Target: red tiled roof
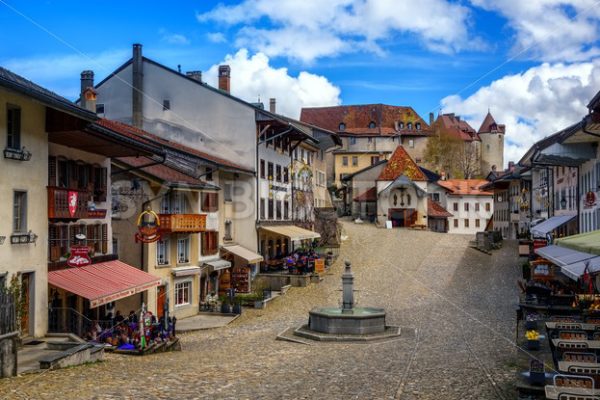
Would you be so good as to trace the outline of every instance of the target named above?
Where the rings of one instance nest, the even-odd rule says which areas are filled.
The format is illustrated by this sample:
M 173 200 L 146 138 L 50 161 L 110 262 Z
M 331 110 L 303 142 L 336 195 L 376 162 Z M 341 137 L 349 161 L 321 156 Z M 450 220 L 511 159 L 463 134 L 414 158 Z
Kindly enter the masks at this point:
M 449 212 L 438 202 L 428 197 L 427 210 L 428 217 L 435 217 L 442 218 L 451 217 L 454 215 Z
M 174 183 L 181 183 L 189 185 L 205 185 L 208 183 L 193 177 L 189 176 L 178 171 L 163 164 L 157 164 L 141 168 L 140 170 L 165 182 Z M 115 159 L 131 167 L 139 167 L 151 163 L 151 160 L 143 157 L 121 157 Z
M 490 196 L 494 193 L 487 191 L 481 190 L 481 187 L 489 183 L 487 180 L 481 179 L 451 179 L 447 180 L 441 180 L 436 182 L 441 186 L 451 191 L 450 195 L 475 195 Z
M 426 136 L 431 134 L 431 127 L 410 107 L 379 104 L 368 104 L 366 105 L 356 105 L 327 107 L 303 108 L 301 112 L 301 121 L 342 134 L 361 135 L 421 135 Z M 401 122 L 405 125 L 403 129 L 396 129 L 396 122 Z M 376 128 L 368 128 L 371 122 L 375 123 Z M 341 122 L 345 124 L 345 129 L 339 130 Z M 416 130 L 416 123 L 420 123 L 422 129 Z M 407 129 L 408 123 L 412 123 L 412 129 Z
M 402 175 L 404 175 L 413 181 L 427 181 L 427 177 L 421 170 L 402 146 L 399 145 L 389 159 L 386 165 L 379 176 L 377 180 L 392 181 Z
M 244 167 L 229 161 L 195 149 L 160 137 L 156 135 L 130 125 L 117 121 L 105 119 L 101 119 L 95 122 L 104 127 L 133 138 L 135 138 L 147 142 L 159 143 L 158 144 L 182 151 L 206 160 L 222 166 L 229 167 L 242 171 L 251 172 L 255 172 Z
M 358 202 L 373 202 L 377 201 L 377 189 L 378 188 L 374 187 L 369 189 L 353 199 L 353 201 Z
M 436 121 L 441 130 L 447 133 L 464 141 L 479 141 L 480 139 L 475 129 L 470 126 L 467 122 L 463 120 L 459 117 L 452 113 L 446 114 L 439 115 Z
M 504 133 L 505 131 L 505 125 L 498 125 L 489 111 L 488 112 L 478 131 L 478 133 L 486 133 L 495 132 Z

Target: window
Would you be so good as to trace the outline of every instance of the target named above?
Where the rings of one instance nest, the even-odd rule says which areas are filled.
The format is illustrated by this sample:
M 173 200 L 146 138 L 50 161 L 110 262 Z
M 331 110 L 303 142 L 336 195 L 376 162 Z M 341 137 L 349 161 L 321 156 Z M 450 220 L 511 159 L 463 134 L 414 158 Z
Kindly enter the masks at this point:
M 352 166 L 358 166 L 358 156 L 352 156 Z
M 372 137 L 368 137 L 368 143 L 372 143 L 373 139 Z
M 210 167 L 206 167 L 205 172 L 205 177 L 207 181 L 212 181 L 213 179 L 213 169 Z
M 27 232 L 27 192 L 23 191 L 15 191 L 13 198 L 13 232 L 18 233 Z
M 432 200 L 437 201 L 435 202 L 439 202 L 440 198 L 440 194 L 438 193 L 433 193 L 432 196 Z
M 157 266 L 158 265 L 168 265 L 170 260 L 169 259 L 169 243 L 170 245 L 169 239 L 163 239 L 159 241 L 158 241 L 156 245 Z
M 347 156 L 343 156 L 342 159 L 342 165 L 344 166 L 348 166 L 348 158 Z
M 407 128 L 408 130 L 412 130 L 412 123 L 410 122 L 408 123 L 407 124 Z
M 458 220 L 459 219 L 454 219 L 453 222 L 454 228 L 458 228 L 459 225 Z
M 282 182 L 282 169 L 280 165 L 276 165 L 275 172 L 276 170 L 275 180 L 278 182 Z
M 453 204 L 453 211 L 458 211 L 458 204 L 459 203 L 455 202 Z
M 475 203 L 475 210 L 476 212 L 480 211 L 480 205 L 479 203 Z
M 464 203 L 464 211 L 468 212 L 469 210 L 469 203 Z
M 201 254 L 204 256 L 213 255 L 218 253 L 218 232 L 214 231 L 201 232 Z
M 268 219 L 270 220 L 274 219 L 274 206 L 273 199 L 269 199 L 268 202 Z
M 267 166 L 267 170 L 268 178 L 269 180 L 273 180 L 274 170 L 274 166 L 272 162 L 268 162 Z
M 266 177 L 265 172 L 265 160 L 261 159 L 260 162 L 260 177 L 264 179 Z
M 163 100 L 163 111 L 165 111 L 170 110 L 171 106 L 170 105 L 170 100 L 165 100 L 167 99 Z
M 202 205 L 201 207 L 202 211 L 209 212 L 214 212 L 218 211 L 218 194 L 216 193 L 202 193 Z
M 485 209 L 488 213 L 491 209 L 491 205 L 488 201 L 485 206 Z
M 289 169 L 286 167 L 284 167 L 283 170 L 283 181 L 284 183 L 288 183 L 289 181 Z
M 414 148 L 414 141 L 413 139 L 409 139 L 408 143 L 410 148 Z
M 190 304 L 192 296 L 191 292 L 192 290 L 192 286 L 191 281 L 187 281 L 183 282 L 179 282 L 175 284 L 175 306 L 181 306 Z
M 403 122 L 399 122 L 398 127 L 399 125 L 399 129 L 404 129 L 404 124 Z
M 480 226 L 480 219 L 475 219 L 475 227 L 479 228 Z
M 415 125 L 416 129 L 417 130 L 421 130 L 421 125 L 418 121 Z
M 469 227 L 469 219 L 464 219 L 464 227 L 467 228 Z
M 265 219 L 265 207 L 266 203 L 264 198 L 261 198 L 260 201 L 260 219 Z
M 373 121 L 371 121 L 368 126 L 370 128 L 368 129 L 372 129 L 376 128 L 376 123 Z
M 355 137 L 351 137 L 349 138 L 349 142 L 351 145 L 355 145 L 356 143 L 356 139 Z
M 380 161 L 380 157 L 378 156 L 371 156 L 371 165 L 375 165 L 376 164 Z
M 346 128 L 346 124 L 342 122 L 342 123 L 339 124 L 339 131 L 344 131 Z
M 7 107 L 7 148 L 12 149 L 21 149 L 21 111 L 20 107 L 8 104 Z
M 105 105 L 103 104 L 96 104 L 96 114 L 104 114 L 105 112 Z
M 177 264 L 190 263 L 190 240 L 188 236 L 184 238 L 178 238 L 177 243 Z
M 289 217 L 289 203 L 286 201 L 284 201 L 284 219 L 286 219 L 286 221 Z
M 225 183 L 224 186 L 223 195 L 224 193 L 224 201 L 227 202 L 231 202 L 233 197 L 233 184 L 231 183 Z
M 276 217 L 278 220 L 282 219 L 282 208 L 281 201 L 277 201 L 275 202 L 276 208 Z

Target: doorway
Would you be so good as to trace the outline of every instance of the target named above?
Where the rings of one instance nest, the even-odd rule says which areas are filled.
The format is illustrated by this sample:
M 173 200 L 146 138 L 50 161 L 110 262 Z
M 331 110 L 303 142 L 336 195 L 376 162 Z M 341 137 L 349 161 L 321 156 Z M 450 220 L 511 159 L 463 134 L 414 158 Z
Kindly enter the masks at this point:
M 415 209 L 396 208 L 388 209 L 388 216 L 392 223 L 392 227 L 409 227 L 416 223 L 417 213 Z
M 166 285 L 162 285 L 157 287 L 157 317 L 159 318 L 164 317 L 164 310 L 166 299 Z
M 34 304 L 32 291 L 34 286 L 33 283 L 33 272 L 28 273 L 23 273 L 21 276 L 21 294 L 22 302 L 21 306 L 20 325 L 22 336 L 28 336 L 33 334 L 33 330 L 31 328 L 33 321 L 33 313 L 32 309 Z

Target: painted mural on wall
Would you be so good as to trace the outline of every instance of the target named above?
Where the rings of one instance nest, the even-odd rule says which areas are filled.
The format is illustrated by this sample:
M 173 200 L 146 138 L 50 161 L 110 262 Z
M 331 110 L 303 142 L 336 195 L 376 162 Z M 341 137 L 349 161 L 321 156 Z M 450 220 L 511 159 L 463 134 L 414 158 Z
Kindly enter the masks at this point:
M 292 174 L 293 178 L 293 190 L 294 218 L 297 222 L 304 223 L 306 228 L 312 228 L 312 224 L 314 220 L 314 205 L 313 182 L 313 175 L 312 170 L 309 165 L 301 162 L 297 162 L 293 164 Z

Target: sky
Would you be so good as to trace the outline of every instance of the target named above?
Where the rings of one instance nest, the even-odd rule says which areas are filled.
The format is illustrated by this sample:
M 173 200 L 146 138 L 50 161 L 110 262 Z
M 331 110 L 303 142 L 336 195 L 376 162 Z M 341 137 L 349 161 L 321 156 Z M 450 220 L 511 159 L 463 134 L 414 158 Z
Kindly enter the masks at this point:
M 377 103 L 411 106 L 427 121 L 430 112 L 454 112 L 478 128 L 489 109 L 498 123 L 506 125 L 505 164 L 510 160 L 517 161 L 534 142 L 581 119 L 587 113 L 586 104 L 600 89 L 600 0 L 326 0 L 243 0 L 218 2 L 209 0 L 167 2 L 87 1 L 50 1 L 0 0 L 0 65 L 72 100 L 78 97 L 80 71 L 88 69 L 94 70 L 97 83 L 130 58 L 132 43 L 142 43 L 144 55 L 174 69 L 203 71 L 203 81 L 216 86 L 217 65 L 230 64 L 232 94 L 251 102 L 277 98 L 278 112 L 298 119 L 302 107 Z

